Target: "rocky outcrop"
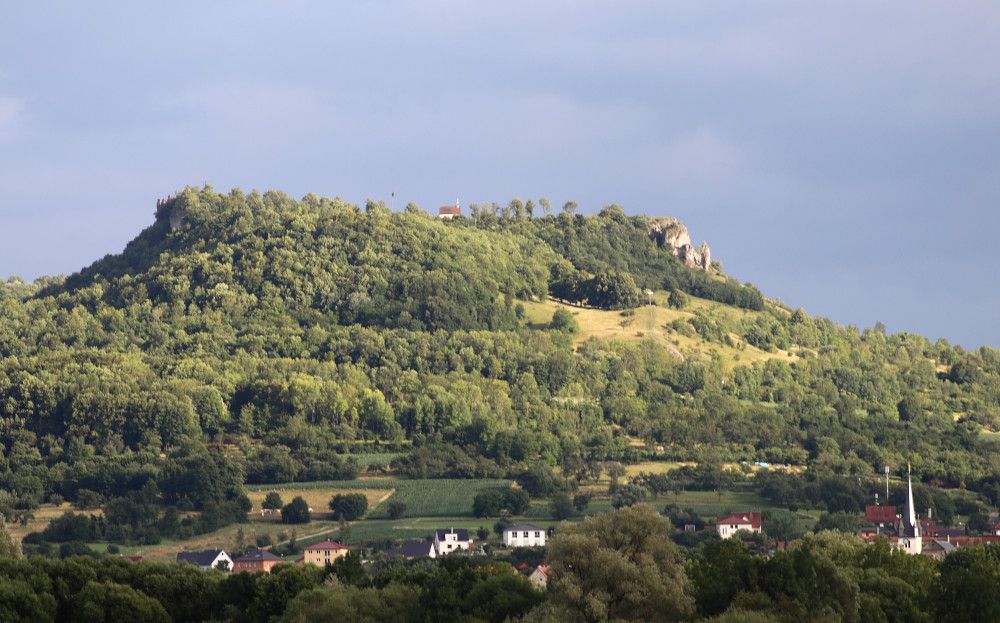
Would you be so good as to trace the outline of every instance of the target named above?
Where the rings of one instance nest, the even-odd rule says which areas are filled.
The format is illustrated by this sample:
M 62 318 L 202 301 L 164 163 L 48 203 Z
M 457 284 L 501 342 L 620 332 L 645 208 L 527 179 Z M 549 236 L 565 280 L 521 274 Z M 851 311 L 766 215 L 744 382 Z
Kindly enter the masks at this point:
M 156 219 L 166 218 L 169 223 L 171 231 L 176 231 L 184 227 L 186 213 L 181 203 L 172 196 L 162 199 L 158 199 L 156 205 Z
M 674 217 L 660 217 L 650 221 L 648 234 L 660 247 L 669 246 L 672 250 L 673 254 L 679 257 L 687 266 L 708 271 L 711 267 L 711 250 L 707 243 L 703 241 L 697 248 L 693 245 L 687 228 Z

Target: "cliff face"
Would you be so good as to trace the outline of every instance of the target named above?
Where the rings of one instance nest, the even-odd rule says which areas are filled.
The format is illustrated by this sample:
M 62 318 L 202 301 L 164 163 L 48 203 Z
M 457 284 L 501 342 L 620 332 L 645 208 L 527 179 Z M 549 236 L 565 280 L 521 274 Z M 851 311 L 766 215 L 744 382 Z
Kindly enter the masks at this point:
M 711 266 L 711 249 L 704 240 L 697 248 L 693 245 L 687 228 L 674 217 L 661 217 L 651 220 L 648 234 L 658 245 L 671 247 L 673 253 L 679 257 L 687 266 L 708 271 Z

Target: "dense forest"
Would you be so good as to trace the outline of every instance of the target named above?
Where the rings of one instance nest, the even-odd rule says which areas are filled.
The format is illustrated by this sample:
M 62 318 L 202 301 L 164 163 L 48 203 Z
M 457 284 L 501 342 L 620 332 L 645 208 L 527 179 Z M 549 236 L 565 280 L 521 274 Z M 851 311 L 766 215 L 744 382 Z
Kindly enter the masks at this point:
M 647 236 L 648 218 L 628 216 L 616 205 L 589 217 L 568 212 L 538 216 L 517 199 L 506 206 L 476 206 L 472 216 L 444 222 L 412 206 L 396 214 L 374 201 L 361 208 L 336 199 L 189 188 L 158 208 L 155 221 L 118 255 L 108 256 L 70 277 L 0 283 L 0 509 L 9 519 L 46 501 L 67 500 L 82 508 L 104 508 L 105 534 L 125 543 L 188 535 L 236 520 L 250 508 L 242 484 L 352 478 L 360 467 L 350 455 L 355 448 L 405 450 L 398 473 L 424 477 L 516 477 L 522 482 L 549 482 L 538 491 L 571 490 L 596 463 L 656 458 L 696 461 L 709 468 L 731 461 L 765 461 L 805 467 L 804 473 L 774 489 L 818 505 L 815 482 L 860 482 L 909 463 L 924 483 L 971 489 L 992 505 L 1000 501 L 1000 462 L 992 433 L 1000 428 L 1000 351 L 984 347 L 973 351 L 909 334 L 888 335 L 880 325 L 860 332 L 763 298 L 758 290 L 715 271 L 692 269 Z M 558 311 L 544 327 L 527 321 L 524 305 L 553 298 L 624 313 L 646 301 L 645 289 L 670 294 L 665 303 L 690 312 L 669 330 L 709 345 L 785 354 L 754 362 L 676 350 L 653 340 L 581 340 L 571 315 Z

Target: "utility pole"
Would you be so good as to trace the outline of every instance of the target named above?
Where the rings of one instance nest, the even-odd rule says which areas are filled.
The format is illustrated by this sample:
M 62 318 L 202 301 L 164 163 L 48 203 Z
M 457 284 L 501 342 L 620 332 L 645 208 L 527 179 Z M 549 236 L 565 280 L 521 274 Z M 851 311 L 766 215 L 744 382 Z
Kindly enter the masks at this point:
M 890 469 L 888 465 L 885 466 L 886 486 L 886 501 L 888 501 L 889 497 L 889 477 Z

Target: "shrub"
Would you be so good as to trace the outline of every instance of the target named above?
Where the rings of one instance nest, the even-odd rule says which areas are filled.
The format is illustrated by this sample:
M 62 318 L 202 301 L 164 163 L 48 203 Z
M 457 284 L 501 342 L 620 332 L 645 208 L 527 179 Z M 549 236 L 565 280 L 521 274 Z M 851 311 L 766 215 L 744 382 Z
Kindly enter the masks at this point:
M 263 509 L 279 509 L 285 506 L 279 492 L 273 491 L 267 494 L 261 505 Z
M 359 493 L 353 494 L 339 494 L 335 496 L 330 500 L 329 507 L 333 511 L 336 518 L 351 521 L 362 517 L 368 509 L 368 504 L 366 496 Z
M 281 509 L 282 523 L 289 524 L 298 524 L 309 523 L 311 520 L 311 513 L 307 502 L 301 496 L 297 496 L 289 503 Z

